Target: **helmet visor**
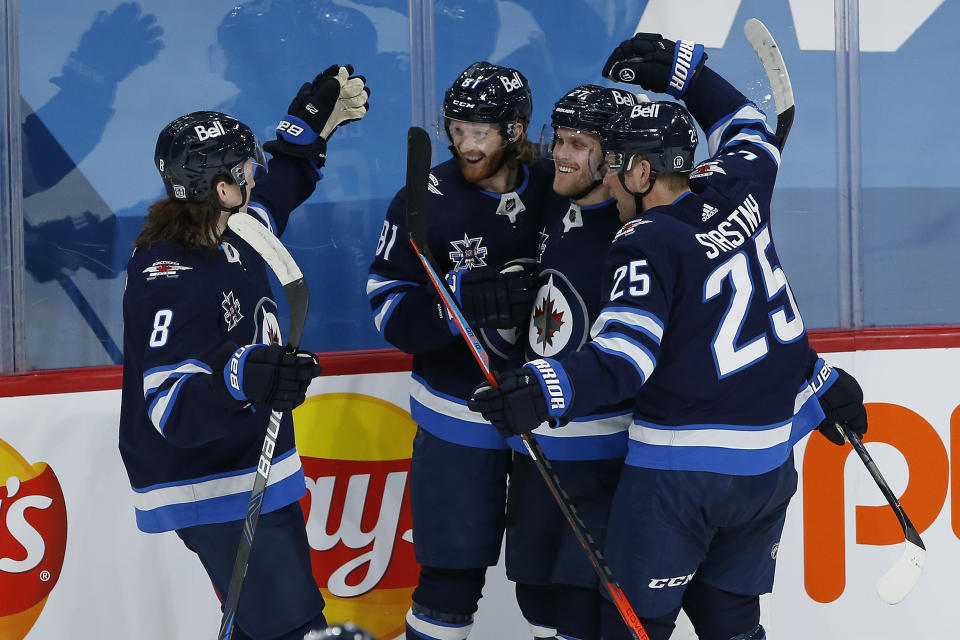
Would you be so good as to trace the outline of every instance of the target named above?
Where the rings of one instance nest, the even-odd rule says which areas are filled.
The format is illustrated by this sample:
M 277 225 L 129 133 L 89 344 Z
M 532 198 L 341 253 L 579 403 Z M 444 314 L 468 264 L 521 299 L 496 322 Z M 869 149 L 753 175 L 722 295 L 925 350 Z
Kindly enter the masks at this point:
M 600 144 L 600 138 L 592 131 L 574 129 L 565 127 L 555 127 L 551 125 L 544 125 L 541 131 L 539 147 L 543 157 L 554 161 L 557 170 L 583 170 L 591 180 L 602 180 L 607 169 L 603 160 L 603 155 Z
M 268 172 L 268 167 L 265 155 L 261 145 L 258 139 L 254 136 L 254 144 L 249 157 L 242 162 L 236 164 L 230 170 L 231 176 L 238 185 L 243 186 L 249 184 L 251 178 L 256 181 L 264 177 Z
M 463 146 L 474 146 L 482 148 L 486 151 L 493 151 L 505 147 L 510 142 L 501 133 L 501 124 L 493 123 L 471 122 L 446 118 L 443 122 L 447 134 L 453 145 L 459 149 Z M 512 126 L 508 124 L 508 129 Z

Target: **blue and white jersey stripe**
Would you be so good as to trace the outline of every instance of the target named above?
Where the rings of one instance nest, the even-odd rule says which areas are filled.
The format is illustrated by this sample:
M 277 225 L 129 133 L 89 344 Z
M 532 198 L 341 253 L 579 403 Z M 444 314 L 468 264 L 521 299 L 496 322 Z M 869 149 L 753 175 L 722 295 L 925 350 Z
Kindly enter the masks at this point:
M 375 296 L 379 295 L 396 288 L 401 287 L 420 286 L 420 284 L 412 281 L 386 278 L 378 275 L 370 275 L 367 280 L 366 287 L 366 294 L 371 301 Z
M 619 324 L 625 327 L 643 332 L 658 344 L 662 340 L 664 329 L 664 323 L 654 314 L 632 307 L 616 307 L 606 306 L 597 318 L 591 328 L 590 333 L 591 338 L 595 338 L 606 331 L 611 324 Z
M 404 296 L 406 292 L 395 292 L 387 297 L 375 310 L 373 315 L 376 328 L 382 334 L 387 325 L 392 314 Z
M 134 502 L 138 527 L 149 534 L 202 524 L 244 519 L 257 468 L 250 468 L 178 482 L 161 484 L 134 490 Z M 305 493 L 305 484 L 300 458 L 295 447 L 274 458 L 264 497 L 262 513 L 267 513 L 300 499 Z
M 452 443 L 481 448 L 496 449 L 508 448 L 506 441 L 489 422 L 483 419 L 481 414 L 470 411 L 465 400 L 437 391 L 427 384 L 423 378 L 414 374 L 411 380 L 410 411 L 412 419 L 422 428 L 441 439 Z
M 761 132 L 743 126 L 755 122 L 765 133 L 764 138 L 774 139 L 774 132 L 769 128 L 765 114 L 752 103 L 748 103 L 743 105 L 736 111 L 718 121 L 708 133 L 708 152 L 710 157 L 716 156 L 720 150 L 728 146 L 730 140 L 737 139 L 736 134 L 727 141 L 727 137 L 732 131 L 751 130 L 759 137 Z M 777 151 L 776 160 L 779 166 L 779 151 Z
M 631 426 L 629 434 L 630 440 L 626 463 L 633 466 L 669 470 L 704 471 L 734 475 L 758 475 L 776 468 L 786 461 L 794 445 L 816 427 L 824 419 L 824 414 L 810 385 L 805 385 L 797 395 L 794 414 L 790 419 L 766 425 L 701 424 L 679 425 L 662 425 L 636 419 Z
M 623 458 L 627 452 L 628 430 L 632 421 L 632 409 L 626 409 L 622 412 L 598 415 L 583 416 L 555 429 L 544 423 L 532 432 L 549 460 L 598 460 Z M 511 448 L 520 453 L 530 455 L 519 436 L 507 439 Z
M 605 353 L 625 359 L 641 375 L 641 380 L 645 382 L 652 374 L 656 366 L 656 357 L 641 343 L 623 334 L 611 332 L 599 335 L 586 346 L 595 348 Z
M 212 370 L 209 366 L 199 360 L 189 359 L 173 365 L 152 368 L 145 373 L 143 378 L 144 398 L 148 405 L 148 413 L 155 428 L 163 436 L 166 420 L 174 406 L 182 384 L 191 376 L 198 373 L 210 374 Z

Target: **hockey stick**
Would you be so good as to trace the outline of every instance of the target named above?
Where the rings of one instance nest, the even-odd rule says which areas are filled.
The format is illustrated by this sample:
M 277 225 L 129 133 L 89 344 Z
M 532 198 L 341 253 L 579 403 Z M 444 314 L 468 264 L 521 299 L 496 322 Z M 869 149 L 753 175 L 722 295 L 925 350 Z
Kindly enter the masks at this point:
M 900 558 L 877 582 L 876 587 L 879 597 L 888 604 L 896 604 L 902 601 L 918 582 L 925 564 L 926 549 L 916 529 L 882 475 L 860 438 L 844 424 L 836 423 L 837 427 L 852 445 L 893 510 L 904 532 L 905 540 L 905 548 Z
M 782 54 L 773 37 L 765 25 L 759 19 L 751 18 L 744 23 L 744 33 L 760 60 L 766 73 L 772 89 L 777 112 L 776 140 L 778 148 L 782 151 L 793 123 L 795 112 L 795 106 L 792 86 Z
M 267 263 L 280 281 L 287 297 L 290 313 L 290 328 L 286 349 L 295 351 L 299 345 L 305 324 L 309 299 L 309 292 L 301 272 L 292 257 L 276 236 L 251 215 L 238 213 L 228 217 L 228 226 L 238 236 L 249 244 Z M 283 412 L 271 411 L 269 424 L 262 447 L 242 533 L 224 606 L 218 640 L 224 640 L 232 637 L 239 599 L 261 510 Z
M 421 127 L 409 128 L 406 188 L 406 221 L 411 243 L 431 282 L 442 300 L 446 310 L 454 320 L 489 384 L 494 387 L 499 386 L 491 366 L 488 354 L 471 328 L 442 277 L 427 243 L 427 228 L 424 211 L 431 160 L 431 143 L 428 135 Z M 564 491 L 556 474 L 535 438 L 524 433 L 521 438 L 531 457 L 579 542 L 585 551 L 593 568 L 635 640 L 650 640 L 648 635 L 615 579 L 600 550 L 577 511 L 568 494 Z

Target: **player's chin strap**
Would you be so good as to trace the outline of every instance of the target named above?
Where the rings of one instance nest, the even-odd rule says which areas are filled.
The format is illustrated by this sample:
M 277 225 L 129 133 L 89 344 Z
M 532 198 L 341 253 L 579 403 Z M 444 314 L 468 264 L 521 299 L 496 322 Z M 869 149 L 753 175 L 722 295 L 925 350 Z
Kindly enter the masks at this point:
M 650 193 L 656 181 L 657 173 L 651 167 L 649 179 L 649 185 L 647 189 L 639 193 L 633 191 L 625 184 L 625 171 L 618 171 L 618 177 L 624 190 L 634 196 L 636 211 L 636 215 L 643 213 L 642 200 L 643 197 Z
M 241 195 L 241 204 L 232 207 L 228 207 L 221 209 L 224 211 L 231 214 L 235 214 L 239 212 L 241 208 L 248 204 L 247 201 L 248 194 L 246 184 L 241 184 L 243 185 L 238 185 L 240 189 Z

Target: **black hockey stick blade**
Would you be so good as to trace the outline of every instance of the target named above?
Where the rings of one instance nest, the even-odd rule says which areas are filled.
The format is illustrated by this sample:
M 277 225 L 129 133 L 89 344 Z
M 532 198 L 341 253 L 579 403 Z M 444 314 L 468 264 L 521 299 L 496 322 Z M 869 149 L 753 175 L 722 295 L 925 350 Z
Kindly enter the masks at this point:
M 236 213 L 228 217 L 228 227 L 260 254 L 277 277 L 284 289 L 290 312 L 290 325 L 287 343 L 287 349 L 296 350 L 300 343 L 305 325 L 309 301 L 309 292 L 301 271 L 283 244 L 258 220 L 247 214 Z M 276 442 L 283 416 L 283 412 L 271 411 L 269 423 L 261 450 L 241 537 L 227 593 L 223 601 L 224 605 L 218 640 L 229 640 L 233 635 L 240 596 L 261 511 L 263 499 L 269 477 Z
M 894 565 L 878 580 L 876 587 L 879 597 L 888 604 L 897 604 L 905 598 L 918 582 L 925 564 L 926 548 L 920 536 L 859 437 L 844 424 L 836 423 L 837 427 L 854 448 L 887 501 L 893 510 L 904 532 L 905 546 L 903 553 Z
M 406 203 L 406 221 L 409 235 L 418 252 L 424 256 L 436 270 L 437 265 L 429 249 L 425 208 L 431 164 L 432 148 L 430 137 L 424 129 L 413 125 L 408 131 L 407 168 L 405 191 Z
M 793 89 L 781 51 L 767 27 L 759 19 L 751 18 L 744 23 L 744 33 L 761 62 L 769 81 L 773 94 L 778 116 L 776 130 L 777 146 L 782 151 L 794 120 L 795 108 Z

